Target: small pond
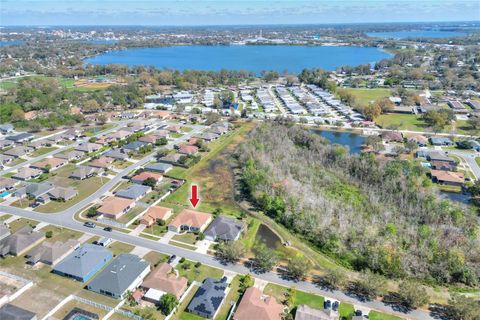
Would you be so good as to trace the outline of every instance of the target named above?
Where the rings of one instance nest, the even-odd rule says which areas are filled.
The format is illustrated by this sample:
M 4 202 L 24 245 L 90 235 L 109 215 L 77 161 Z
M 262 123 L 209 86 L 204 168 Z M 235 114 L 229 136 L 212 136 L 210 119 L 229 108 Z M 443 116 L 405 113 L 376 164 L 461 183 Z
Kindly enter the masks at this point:
M 282 246 L 282 244 L 281 240 L 270 228 L 263 224 L 261 224 L 257 232 L 255 237 L 256 241 L 261 241 L 265 243 L 268 248 L 273 249 L 277 249 Z
M 312 132 L 325 138 L 332 144 L 338 144 L 344 146 L 348 148 L 352 154 L 357 154 L 361 152 L 365 139 L 365 137 L 359 134 L 350 132 L 331 131 L 321 130 L 312 130 Z

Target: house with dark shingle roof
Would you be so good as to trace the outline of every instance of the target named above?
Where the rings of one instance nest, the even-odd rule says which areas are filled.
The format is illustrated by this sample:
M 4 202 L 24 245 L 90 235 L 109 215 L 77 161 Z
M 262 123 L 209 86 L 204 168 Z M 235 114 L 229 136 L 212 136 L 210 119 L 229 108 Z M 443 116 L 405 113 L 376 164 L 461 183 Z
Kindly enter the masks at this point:
M 37 318 L 36 314 L 32 312 L 9 303 L 7 303 L 0 308 L 0 319 L 3 320 L 36 320 Z
M 104 267 L 112 258 L 112 253 L 102 246 L 90 244 L 85 244 L 75 250 L 61 261 L 53 268 L 53 272 L 62 276 L 72 278 L 81 282 L 86 282 L 92 278 L 94 274 Z
M 125 153 L 118 149 L 112 149 L 105 153 L 103 155 L 116 160 L 125 160 L 129 157 L 127 153 Z
M 221 279 L 206 278 L 202 285 L 199 289 L 198 289 L 193 298 L 187 307 L 187 311 L 205 318 L 213 319 L 217 313 L 226 296 L 226 290 L 228 286 L 226 276 Z
M 174 167 L 170 164 L 164 163 L 149 163 L 144 167 L 146 171 L 156 172 L 165 173 L 172 169 Z
M 139 286 L 150 271 L 150 264 L 136 255 L 125 253 L 121 253 L 87 285 L 87 289 L 107 296 L 119 299 L 123 298 L 127 291 L 132 291 Z
M 75 148 L 76 151 L 80 151 L 82 152 L 89 153 L 97 151 L 103 146 L 95 143 L 85 142 L 83 143 L 82 143 Z
M 21 143 L 32 140 L 36 137 L 33 134 L 25 132 L 23 132 L 12 136 L 8 136 L 6 139 L 13 141 L 17 143 Z
M 138 151 L 141 147 L 146 146 L 149 144 L 144 142 L 138 141 L 134 141 L 127 144 L 122 147 L 125 152 L 134 151 Z
M 15 147 L 4 152 L 3 154 L 10 156 L 12 156 L 18 158 L 27 154 L 32 151 L 32 149 L 28 147 L 20 146 L 16 147 Z
M 245 224 L 242 222 L 236 219 L 219 216 L 208 226 L 204 233 L 206 239 L 213 241 L 217 240 L 232 241 L 238 240 L 242 232 L 245 228 Z
M 449 146 L 454 144 L 452 140 L 450 138 L 444 137 L 432 137 L 431 136 L 430 141 L 432 144 L 432 145 L 443 146 Z

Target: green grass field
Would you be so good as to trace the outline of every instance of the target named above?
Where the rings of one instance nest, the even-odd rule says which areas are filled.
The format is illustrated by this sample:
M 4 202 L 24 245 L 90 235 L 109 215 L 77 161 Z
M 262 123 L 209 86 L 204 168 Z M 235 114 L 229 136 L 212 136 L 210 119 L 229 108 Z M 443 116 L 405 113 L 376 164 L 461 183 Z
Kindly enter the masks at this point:
M 391 96 L 391 90 L 382 88 L 368 89 L 347 88 L 343 88 L 340 90 L 344 90 L 351 93 L 356 97 L 357 101 L 363 105 L 366 105 L 373 101 L 377 100 L 377 99 Z
M 350 320 L 354 314 L 355 310 L 353 305 L 348 303 L 342 303 L 344 302 L 340 303 L 339 310 L 340 318 Z
M 402 320 L 403 318 L 392 315 L 387 314 L 378 312 L 376 311 L 371 311 L 368 316 L 370 320 Z
M 324 299 L 325 297 L 302 291 L 296 290 L 295 296 L 293 301 L 293 305 L 296 306 L 300 305 L 305 304 L 313 308 L 319 309 L 323 309 Z M 264 288 L 264 294 L 269 295 L 273 297 L 280 303 L 284 300 L 287 293 L 289 289 L 286 287 L 270 283 Z
M 376 123 L 382 127 L 388 129 L 400 129 L 416 131 L 424 131 L 428 127 L 423 120 L 418 115 L 410 114 L 398 114 L 393 113 L 389 114 L 383 114 L 375 119 Z

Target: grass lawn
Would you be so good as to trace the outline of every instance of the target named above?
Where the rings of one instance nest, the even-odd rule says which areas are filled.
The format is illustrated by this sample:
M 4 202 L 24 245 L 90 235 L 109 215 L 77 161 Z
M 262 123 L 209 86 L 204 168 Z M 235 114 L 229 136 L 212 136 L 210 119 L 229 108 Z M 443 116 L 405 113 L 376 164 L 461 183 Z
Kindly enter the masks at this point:
M 111 251 L 112 251 L 113 255 L 116 256 L 121 253 L 127 253 L 131 252 L 134 248 L 134 246 L 132 245 L 117 241 L 116 241 L 107 248 Z
M 223 212 L 233 216 L 238 216 L 242 210 L 238 207 L 233 198 L 232 174 L 229 167 L 230 155 L 237 145 L 242 142 L 246 135 L 253 127 L 254 123 L 242 123 L 239 128 L 224 135 L 219 139 L 208 144 L 210 151 L 202 157 L 200 161 L 195 165 L 188 169 L 174 169 L 167 174 L 179 178 L 184 178 L 188 181 L 171 195 L 165 199 L 165 203 L 190 207 L 188 200 L 190 191 L 190 185 L 193 183 L 199 185 L 199 193 L 201 200 L 197 209 L 206 212 L 211 212 L 217 208 L 221 208 Z
M 392 129 L 396 128 L 400 129 L 416 131 L 425 131 L 427 128 L 427 126 L 423 120 L 418 115 L 410 114 L 399 114 L 391 113 L 389 114 L 383 114 L 375 119 L 376 123 L 382 127 L 388 129 Z
M 126 223 L 133 219 L 138 215 L 145 210 L 145 208 L 141 206 L 136 206 L 130 210 L 125 214 L 121 216 L 118 220 L 118 222 L 122 223 Z
M 255 236 L 261 223 L 258 219 L 251 218 L 248 224 L 247 231 L 243 234 L 242 238 L 241 242 L 242 241 L 247 251 L 251 249 L 253 246 L 255 242 Z
M 12 167 L 20 164 L 24 162 L 26 162 L 26 160 L 21 158 L 18 158 L 14 160 L 7 165 L 11 167 Z
M 174 132 L 176 133 L 171 133 L 169 136 L 172 138 L 176 138 L 174 139 L 182 137 L 183 135 L 182 133 L 178 133 Z
M 351 304 L 342 302 L 341 304 L 340 302 L 339 310 L 340 318 L 350 320 L 352 317 L 355 311 L 354 306 Z
M 183 263 L 179 263 L 175 268 L 179 271 L 179 275 L 186 277 L 189 281 L 189 283 L 196 281 L 201 282 L 208 277 L 219 279 L 223 276 L 223 270 L 218 269 L 204 265 L 202 265 L 199 267 L 195 267 L 195 262 L 186 259 Z
M 167 232 L 166 226 L 160 226 L 156 224 L 153 225 L 144 229 L 143 233 L 150 235 L 159 236 L 161 236 Z
M 30 206 L 30 205 L 34 203 L 34 201 L 26 198 L 23 198 L 11 203 L 11 207 L 12 206 L 20 208 L 26 208 Z
M 52 238 L 46 239 L 50 242 L 52 242 L 59 241 L 64 242 L 70 239 L 77 239 L 81 237 L 82 233 L 80 232 L 65 228 L 61 228 L 53 225 L 48 225 L 41 229 L 41 231 L 46 233 L 47 232 L 52 230 L 53 234 Z
M 187 126 L 183 126 L 182 128 L 181 126 L 181 131 L 187 133 L 193 130 L 192 128 Z
M 215 320 L 226 320 L 229 314 L 231 308 L 232 302 L 238 302 L 241 293 L 239 292 L 240 280 L 240 276 L 236 275 L 238 276 L 235 276 L 230 284 L 230 290 L 216 317 Z
M 8 224 L 12 233 L 16 232 L 18 230 L 27 225 L 35 226 L 39 224 L 39 222 L 38 221 L 22 218 L 20 218 Z
M 374 320 L 402 320 L 403 318 L 396 316 L 378 312 L 376 311 L 371 311 L 368 316 L 369 316 L 369 319 Z
M 187 170 L 187 169 L 182 167 L 176 166 L 174 166 L 171 170 L 166 173 L 167 176 L 178 179 L 183 179 L 185 178 L 185 174 Z
M 56 185 L 61 185 L 54 181 L 62 181 L 64 185 L 68 179 L 69 186 L 74 188 L 79 192 L 75 197 L 68 201 L 62 202 L 56 201 L 52 201 L 35 209 L 36 212 L 41 212 L 46 213 L 63 211 L 64 210 L 79 202 L 89 196 L 97 190 L 104 184 L 110 180 L 104 177 L 95 177 L 89 178 L 85 180 L 79 181 L 71 179 L 56 176 L 51 178 Z
M 184 234 L 178 235 L 173 236 L 172 240 L 174 240 L 194 245 L 196 243 L 197 239 L 197 235 L 193 233 L 189 232 Z
M 10 218 L 11 217 L 13 216 L 10 214 L 5 214 L 0 216 L 0 221 L 4 221 Z
M 205 319 L 200 317 L 196 318 L 195 319 L 196 316 L 186 312 L 186 310 L 185 310 L 196 292 L 199 288 L 198 286 L 194 286 L 178 307 L 176 313 L 169 319 L 176 320 L 193 319 L 198 320 Z
M 166 262 L 168 260 L 169 256 L 158 252 L 152 251 L 151 251 L 144 256 L 143 259 L 147 261 L 153 266 L 155 266 L 162 262 Z
M 53 151 L 58 149 L 55 147 L 42 147 L 44 148 L 40 148 L 32 152 L 31 155 L 33 157 L 37 157 Z
M 313 308 L 319 309 L 323 309 L 324 297 L 302 291 L 296 290 L 295 296 L 294 298 L 293 305 L 296 306 L 303 304 L 305 304 Z M 264 288 L 264 294 L 274 297 L 277 301 L 277 302 L 281 303 L 284 301 L 289 290 L 289 288 L 274 284 L 270 283 Z
M 197 247 L 187 244 L 183 243 L 184 242 L 169 241 L 169 244 L 172 245 L 182 248 L 194 251 L 195 249 L 196 251 Z
M 113 167 L 117 169 L 124 169 L 133 164 L 132 162 L 120 160 L 115 160 L 113 163 Z
M 476 163 L 480 166 L 480 157 L 476 157 L 475 159 Z
M 373 101 L 377 100 L 377 99 L 391 96 L 391 90 L 389 89 L 379 88 L 369 89 L 347 88 L 343 88 L 340 90 L 344 90 L 354 95 L 359 103 L 366 105 Z

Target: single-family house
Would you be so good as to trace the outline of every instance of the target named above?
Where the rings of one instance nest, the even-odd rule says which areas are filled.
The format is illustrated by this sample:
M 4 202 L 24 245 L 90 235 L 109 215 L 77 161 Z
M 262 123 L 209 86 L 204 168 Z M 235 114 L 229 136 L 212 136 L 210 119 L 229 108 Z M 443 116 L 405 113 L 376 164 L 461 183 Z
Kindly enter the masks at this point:
M 64 242 L 60 241 L 50 242 L 44 242 L 40 245 L 35 248 L 27 254 L 27 262 L 33 265 L 39 262 L 50 265 L 54 265 L 56 264 L 79 247 L 80 243 L 74 239 L 70 239 Z
M 27 146 L 35 150 L 42 147 L 46 146 L 51 145 L 50 141 L 49 141 L 46 139 L 42 139 L 38 140 L 29 142 Z
M 420 134 L 413 134 L 415 135 L 411 135 L 407 136 L 407 141 L 411 141 L 416 143 L 418 146 L 423 147 L 428 146 L 428 138 Z
M 272 320 L 281 320 L 284 310 L 284 306 L 276 301 L 272 296 L 264 296 L 261 290 L 255 287 L 250 287 L 245 292 L 233 316 L 233 320 L 249 320 L 253 319 Z
M 381 135 L 382 139 L 387 142 L 403 142 L 403 136 L 401 132 L 393 131 L 383 131 Z
M 0 140 L 0 150 L 3 150 L 7 148 L 11 147 L 15 145 L 15 142 L 10 140 L 4 139 L 5 140 Z
M 46 158 L 31 165 L 31 167 L 36 169 L 45 170 L 53 171 L 67 164 L 68 162 L 67 160 L 59 158 L 53 157 L 51 158 Z
M 167 293 L 174 294 L 178 300 L 181 297 L 188 287 L 188 279 L 184 277 L 179 277 L 170 265 L 166 263 L 161 263 L 147 276 L 141 286 L 146 292 L 144 299 L 153 303 L 157 304 L 162 296 Z
M 90 244 L 84 244 L 76 249 L 59 262 L 53 269 L 54 273 L 62 276 L 74 279 L 81 282 L 87 282 L 92 278 L 94 274 L 104 267 L 113 257 L 111 252 L 102 246 Z
M 440 161 L 455 164 L 456 162 L 456 160 L 452 158 L 451 158 L 443 152 L 437 151 L 431 151 L 427 153 L 426 159 L 429 161 Z
M 23 187 L 16 190 L 14 194 L 14 196 L 21 198 L 26 197 L 24 196 L 29 196 L 35 199 L 37 199 L 42 196 L 46 194 L 55 188 L 55 187 L 56 186 L 51 183 L 47 182 L 43 182 L 39 183 L 31 183 Z
M 213 241 L 217 240 L 232 241 L 238 240 L 242 232 L 245 228 L 245 224 L 238 220 L 231 218 L 226 217 L 218 216 L 207 228 L 204 233 L 206 239 Z
M 0 166 L 6 165 L 7 164 L 13 161 L 15 158 L 12 156 L 1 154 L 0 155 Z
M 145 180 L 149 179 L 154 179 L 157 183 L 163 179 L 163 175 L 159 173 L 151 172 L 147 171 L 144 171 L 139 174 L 136 175 L 131 178 L 131 181 L 138 184 L 143 184 Z
M 447 161 L 433 160 L 431 161 L 430 162 L 430 166 L 431 168 L 437 170 L 450 171 L 454 171 L 458 168 L 457 167 L 456 163 Z
M 180 126 L 172 125 L 165 127 L 166 130 L 172 133 L 180 133 L 181 131 L 181 130 Z
M 450 138 L 446 137 L 431 137 L 430 140 L 431 144 L 437 146 L 450 146 L 454 144 L 452 140 Z
M 12 133 L 14 130 L 14 126 L 12 124 L 8 123 L 5 123 L 0 125 L 0 133 L 5 134 Z
M 191 313 L 195 314 L 208 319 L 213 319 L 216 315 L 220 307 L 224 300 L 226 295 L 226 290 L 228 286 L 226 276 L 221 279 L 217 279 L 209 278 L 205 279 L 201 287 L 197 291 L 187 307 L 187 311 Z
M 15 147 L 5 151 L 3 154 L 5 155 L 12 156 L 16 158 L 18 158 L 27 154 L 31 152 L 32 150 L 33 149 L 28 147 L 22 146 L 19 146 Z
M 35 231 L 30 225 L 26 225 L 14 233 L 9 235 L 1 240 L 0 241 L 0 256 L 5 256 L 9 254 L 16 256 L 20 256 L 22 255 L 40 243 L 45 239 L 45 234 L 41 232 Z
M 116 192 L 114 196 L 129 199 L 136 201 L 140 199 L 146 195 L 146 194 L 152 190 L 153 189 L 149 186 L 135 184 L 129 186 L 125 189 Z
M 67 152 L 54 155 L 58 158 L 63 159 L 64 159 L 69 161 L 81 159 L 84 155 L 84 153 L 80 151 L 77 151 L 74 150 Z
M 145 225 L 150 226 L 157 222 L 161 220 L 165 221 L 171 216 L 173 212 L 171 208 L 169 208 L 158 206 L 150 206 L 143 216 L 140 221 L 140 223 Z
M 22 143 L 30 141 L 34 139 L 36 137 L 32 134 L 27 132 L 24 132 L 6 137 L 6 139 L 13 141 L 17 143 Z
M 85 142 L 83 143 L 82 143 L 75 148 L 76 151 L 80 151 L 85 153 L 89 153 L 98 151 L 102 146 L 102 145 L 95 143 Z
M 75 197 L 78 193 L 78 192 L 75 188 L 69 187 L 60 187 L 58 186 L 53 189 L 48 192 L 47 191 L 47 195 L 51 200 L 64 201 L 68 201 Z
M 91 177 L 102 174 L 105 171 L 101 168 L 99 168 L 88 166 L 80 166 L 80 167 L 72 172 L 69 177 L 73 179 L 82 180 L 84 180 Z
M 219 138 L 219 135 L 215 133 L 211 132 L 206 132 L 199 134 L 194 137 L 196 137 L 205 141 L 205 142 L 209 142 L 215 140 Z
M 150 271 L 150 264 L 136 255 L 125 253 L 121 253 L 86 286 L 88 290 L 118 299 L 122 299 L 127 291 L 132 291 L 139 286 Z
M 430 174 L 432 178 L 433 182 L 446 185 L 456 186 L 460 186 L 462 187 L 464 185 L 465 181 L 463 173 L 457 172 L 448 171 L 436 170 L 431 170 Z
M 128 155 L 127 153 L 123 152 L 119 149 L 114 149 L 110 150 L 105 153 L 104 152 L 104 156 L 117 160 L 127 160 L 129 156 Z
M 92 160 L 89 164 L 89 166 L 97 168 L 108 169 L 111 165 L 112 162 L 113 164 L 114 159 L 106 156 L 100 156 L 99 158 Z
M 101 207 L 97 209 L 97 212 L 107 218 L 113 219 L 117 219 L 127 212 L 135 206 L 135 201 L 129 199 L 112 196 L 114 197 L 109 197 L 103 200 Z
M 27 167 L 23 167 L 19 169 L 18 169 L 17 173 L 15 173 L 12 177 L 12 178 L 24 181 L 29 181 L 27 180 L 38 178 L 43 172 L 44 171 L 33 168 Z
M 175 232 L 180 232 L 184 231 L 191 232 L 201 232 L 205 229 L 212 219 L 212 215 L 207 213 L 192 210 L 188 209 L 184 209 L 172 220 L 168 226 L 168 230 Z
M 7 224 L 3 222 L 1 222 L 0 225 L 0 241 L 7 237 L 11 234 L 10 231 L 10 230 Z
M 306 305 L 298 305 L 295 316 L 295 320 L 339 320 L 339 313 L 330 308 L 320 310 L 312 308 Z
M 158 139 L 157 136 L 156 136 L 152 134 L 148 134 L 150 135 L 146 135 L 139 138 L 138 141 L 152 145 L 156 143 L 157 139 Z
M 178 149 L 178 153 L 186 155 L 193 155 L 197 153 L 198 153 L 198 147 L 191 145 L 185 144 L 181 144 Z
M 150 163 L 145 166 L 145 170 L 153 172 L 166 173 L 172 169 L 173 167 L 171 164 L 158 162 L 159 163 Z
M 0 193 L 11 190 L 19 183 L 20 183 L 19 181 L 11 178 L 4 177 L 0 177 Z
M 140 148 L 148 145 L 147 143 L 139 141 L 133 141 L 123 146 L 122 148 L 124 151 L 125 152 L 138 151 Z
M 159 159 L 159 161 L 166 163 L 173 164 L 178 163 L 178 162 L 183 155 L 182 155 L 178 153 L 172 153 L 174 154 L 169 154 Z
M 5 320 L 37 320 L 37 317 L 35 313 L 20 307 L 14 305 L 9 303 L 7 303 L 0 307 L 0 319 Z

